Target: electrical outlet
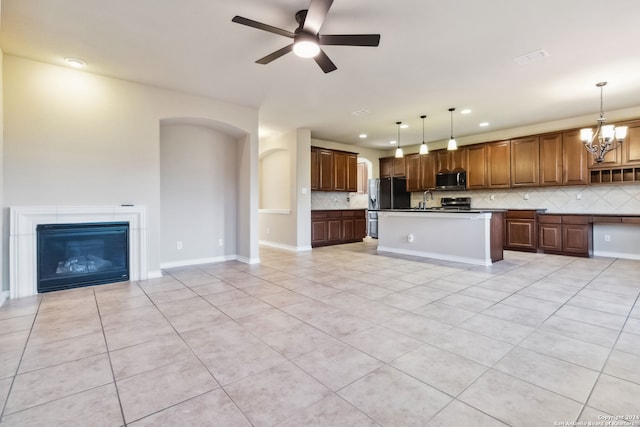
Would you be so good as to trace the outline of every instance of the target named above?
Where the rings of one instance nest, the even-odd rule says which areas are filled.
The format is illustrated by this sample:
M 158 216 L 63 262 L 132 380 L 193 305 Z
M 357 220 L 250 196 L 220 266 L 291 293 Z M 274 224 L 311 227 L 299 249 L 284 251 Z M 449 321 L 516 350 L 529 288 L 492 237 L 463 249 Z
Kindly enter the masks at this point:
M 576 194 L 576 199 L 578 200 L 582 200 L 582 192 L 580 192 Z
M 219 246 L 223 246 L 223 240 L 221 237 L 218 241 Z
M 523 199 L 525 200 L 529 200 L 529 194 L 524 193 L 526 194 L 523 195 Z
M 269 235 L 270 233 L 270 229 L 268 226 L 266 229 L 266 234 Z
M 605 242 L 610 242 L 611 240 L 611 236 L 609 234 L 605 234 L 604 237 Z
M 181 241 L 177 241 L 176 246 L 177 250 L 182 250 L 183 248 L 183 242 Z
M 495 200 L 495 195 L 493 194 L 490 195 L 490 200 L 493 200 L 491 201 Z

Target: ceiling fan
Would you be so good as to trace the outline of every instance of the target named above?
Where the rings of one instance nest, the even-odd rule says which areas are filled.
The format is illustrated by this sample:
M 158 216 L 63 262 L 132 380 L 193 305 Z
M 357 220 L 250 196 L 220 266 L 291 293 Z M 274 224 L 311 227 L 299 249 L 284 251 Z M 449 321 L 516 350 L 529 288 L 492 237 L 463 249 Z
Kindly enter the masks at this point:
M 360 46 L 368 46 L 375 47 L 379 45 L 380 34 L 319 35 L 319 31 L 334 0 L 311 0 L 308 10 L 300 10 L 294 15 L 299 26 L 292 32 L 239 16 L 234 16 L 231 21 L 244 25 L 283 36 L 293 39 L 292 43 L 254 62 L 261 64 L 268 64 L 293 50 L 298 56 L 309 58 L 313 57 L 315 61 L 326 74 L 337 69 L 335 65 L 319 46 L 323 45 Z

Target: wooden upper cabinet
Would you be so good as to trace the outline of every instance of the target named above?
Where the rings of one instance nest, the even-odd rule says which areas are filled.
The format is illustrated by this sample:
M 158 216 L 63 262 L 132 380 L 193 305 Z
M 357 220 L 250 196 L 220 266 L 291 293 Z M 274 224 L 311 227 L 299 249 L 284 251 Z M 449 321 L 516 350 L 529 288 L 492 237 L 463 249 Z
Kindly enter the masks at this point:
M 486 188 L 487 184 L 486 177 L 486 144 L 478 144 L 466 147 L 466 155 L 467 185 L 467 189 L 479 189 Z
M 318 152 L 319 178 L 319 184 L 318 189 L 324 191 L 330 191 L 334 189 L 333 180 L 333 153 L 331 150 L 319 149 Z
M 356 168 L 357 170 L 357 177 L 356 188 L 357 192 L 363 194 L 368 192 L 368 179 L 369 173 L 367 163 L 361 162 L 357 164 Z
M 310 167 L 311 171 L 311 180 L 310 184 L 311 190 L 318 190 L 319 188 L 320 175 L 318 151 L 315 147 L 311 147 L 311 163 Z
M 405 165 L 405 158 L 386 157 L 386 158 L 379 158 L 380 170 L 380 178 L 391 177 L 402 177 L 406 176 Z
M 436 158 L 436 162 L 437 172 L 450 172 L 458 170 L 466 170 L 466 148 L 459 148 L 456 150 L 437 150 L 433 152 Z
M 392 176 L 393 174 L 393 158 L 389 157 L 387 158 L 380 158 L 379 161 L 379 172 L 380 178 L 388 178 Z
M 311 181 L 310 185 L 312 190 L 321 191 L 342 191 L 357 192 L 357 187 L 358 170 L 357 167 L 357 153 L 345 152 L 317 147 L 311 147 Z
M 511 187 L 539 186 L 539 174 L 540 170 L 539 161 L 539 137 L 531 137 L 515 139 L 511 141 Z
M 405 159 L 404 157 L 400 158 L 395 158 L 394 156 L 393 161 L 393 176 L 396 177 L 402 177 L 406 176 Z
M 622 160 L 625 165 L 640 165 L 640 121 L 635 121 L 628 124 L 628 130 L 626 140 L 622 144 L 622 151 L 623 153 Z
M 421 185 L 420 168 L 420 154 L 411 154 L 405 156 L 406 187 L 407 191 L 419 191 L 422 189 Z
M 510 141 L 501 141 L 487 144 L 487 188 L 509 188 L 511 180 L 510 175 L 510 165 L 511 161 L 510 148 Z
M 430 154 L 420 156 L 420 173 L 421 181 L 420 190 L 435 189 L 435 178 L 437 170 L 436 169 L 436 163 L 437 163 L 435 154 L 430 153 Z
M 563 133 L 563 185 L 588 185 L 588 165 L 590 153 L 585 148 L 580 138 L 580 130 L 572 130 Z
M 341 191 L 345 191 L 347 186 L 347 162 L 346 153 L 334 152 L 333 155 L 333 166 L 334 176 L 333 180 L 334 186 L 333 185 L 334 190 Z
M 562 185 L 563 180 L 562 176 L 563 166 L 563 140 L 561 132 L 552 134 L 541 135 L 539 138 L 539 148 L 540 170 L 539 174 L 541 186 L 549 186 Z

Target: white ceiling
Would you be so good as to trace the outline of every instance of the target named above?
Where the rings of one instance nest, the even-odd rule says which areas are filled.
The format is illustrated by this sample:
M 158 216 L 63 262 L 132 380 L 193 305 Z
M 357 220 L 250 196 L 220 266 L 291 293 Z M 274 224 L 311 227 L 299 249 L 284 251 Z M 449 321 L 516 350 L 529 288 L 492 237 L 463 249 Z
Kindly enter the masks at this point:
M 595 82 L 606 80 L 605 111 L 640 106 L 640 1 L 546 0 L 523 1 L 507 0 L 335 0 L 320 34 L 381 33 L 381 42 L 378 48 L 326 46 L 325 51 L 339 69 L 325 75 L 312 60 L 297 58 L 292 52 L 266 66 L 253 61 L 290 43 L 290 39 L 230 22 L 235 14 L 292 31 L 296 28 L 294 12 L 307 8 L 310 0 L 3 0 L 0 46 L 6 53 L 64 66 L 63 57 L 79 57 L 88 63 L 86 71 L 183 91 L 259 108 L 261 136 L 296 128 L 310 128 L 314 138 L 386 148 L 397 135 L 395 121 L 403 121 L 411 126 L 400 134 L 403 145 L 422 141 L 421 114 L 426 114 L 426 142 L 448 139 L 450 123 L 448 107 L 457 107 L 453 128 L 456 137 L 591 114 L 596 120 L 600 97 Z M 526 65 L 517 65 L 512 59 L 539 49 L 546 50 L 550 56 Z M 364 143 L 357 138 L 362 131 L 370 136 Z M 458 115 L 464 107 L 474 110 L 470 115 Z M 352 111 L 368 110 L 369 114 L 357 117 Z M 491 124 L 483 130 L 477 125 L 484 120 Z

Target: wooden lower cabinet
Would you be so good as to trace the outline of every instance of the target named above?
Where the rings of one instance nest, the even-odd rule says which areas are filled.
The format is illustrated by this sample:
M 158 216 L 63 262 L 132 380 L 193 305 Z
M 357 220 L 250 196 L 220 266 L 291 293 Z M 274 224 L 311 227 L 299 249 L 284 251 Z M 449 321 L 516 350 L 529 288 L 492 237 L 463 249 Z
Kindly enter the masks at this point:
M 591 217 L 587 215 L 557 215 L 545 214 L 538 216 L 539 227 L 538 244 L 539 250 L 546 253 L 553 253 L 567 255 L 589 257 L 593 255 L 593 226 Z
M 366 235 L 366 210 L 362 209 L 360 210 L 319 210 L 311 212 L 311 243 L 312 247 L 331 245 L 361 241 Z
M 537 239 L 538 234 L 536 216 L 537 218 L 537 210 L 508 210 L 505 216 L 505 249 L 532 252 L 536 252 L 538 248 Z

